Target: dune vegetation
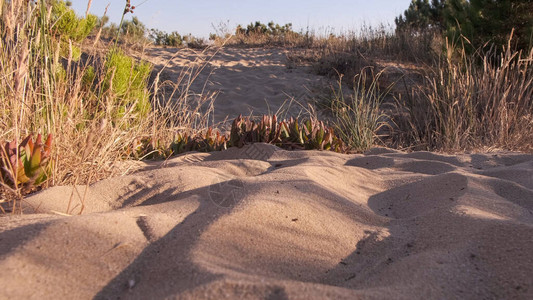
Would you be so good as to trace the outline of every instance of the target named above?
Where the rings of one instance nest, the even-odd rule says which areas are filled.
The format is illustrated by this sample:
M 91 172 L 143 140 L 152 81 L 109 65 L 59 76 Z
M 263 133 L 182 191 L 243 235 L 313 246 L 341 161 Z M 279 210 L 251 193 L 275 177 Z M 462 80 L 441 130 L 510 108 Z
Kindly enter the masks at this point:
M 101 179 L 126 173 L 124 160 L 161 159 L 187 151 L 214 151 L 256 142 L 268 142 L 287 149 L 333 150 L 339 152 L 363 152 L 376 145 L 405 150 L 423 150 L 453 152 L 497 149 L 530 152 L 533 148 L 533 21 L 531 2 L 522 1 L 518 4 L 484 5 L 484 1 L 414 1 L 393 27 L 366 28 L 341 35 L 294 31 L 291 24 L 255 23 L 211 35 L 210 47 L 283 47 L 289 50 L 287 67 L 308 64 L 314 73 L 339 79 L 340 88 L 333 85 L 325 106 L 315 108 L 330 111 L 327 118 L 319 120 L 317 114 L 310 114 L 304 119 L 281 120 L 274 116 L 236 119 L 230 131 L 223 131 L 209 122 L 215 100 L 211 94 L 199 95 L 192 93 L 188 87 L 201 69 L 191 68 L 181 74 L 177 82 L 163 81 L 148 62 L 143 61 L 143 49 L 150 46 L 204 49 L 209 43 L 201 38 L 147 29 L 139 19 L 123 20 L 120 25 L 107 24 L 107 17 L 77 16 L 65 0 L 33 1 L 0 1 L 0 34 L 2 38 L 0 57 L 0 165 L 1 171 L 0 208 L 12 210 L 25 194 L 54 185 L 87 184 Z M 390 76 L 381 61 L 395 61 L 417 67 L 414 73 L 404 69 L 399 76 Z M 126 0 L 123 17 L 128 17 L 134 8 Z M 517 16 L 506 23 L 501 10 Z M 350 94 L 344 93 L 341 85 L 347 85 L 354 91 Z M 386 101 L 388 109 L 381 109 Z

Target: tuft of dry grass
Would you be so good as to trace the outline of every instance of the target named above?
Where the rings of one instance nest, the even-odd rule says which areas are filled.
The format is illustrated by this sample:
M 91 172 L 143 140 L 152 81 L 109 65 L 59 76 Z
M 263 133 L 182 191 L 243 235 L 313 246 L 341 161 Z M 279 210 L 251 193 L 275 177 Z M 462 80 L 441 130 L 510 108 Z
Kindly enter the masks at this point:
M 388 117 L 379 110 L 387 91 L 381 91 L 378 83 L 383 71 L 375 74 L 370 70 L 363 69 L 360 74 L 356 75 L 353 79 L 353 92 L 348 99 L 345 98 L 342 86 L 342 75 L 339 81 L 338 89 L 333 89 L 333 97 L 331 101 L 331 109 L 334 116 L 333 122 L 337 133 L 340 137 L 352 151 L 362 152 L 366 151 L 376 144 L 379 139 L 378 132 L 384 127 L 388 126 Z
M 409 113 L 398 119 L 400 137 L 404 145 L 416 149 L 450 151 L 474 150 L 488 148 L 529 151 L 533 150 L 533 50 L 528 53 L 512 51 L 508 46 L 500 56 L 494 50 L 481 56 L 468 56 L 461 52 L 460 60 L 456 61 L 450 58 L 442 62 L 427 75 L 422 86 L 415 87 L 399 105 Z

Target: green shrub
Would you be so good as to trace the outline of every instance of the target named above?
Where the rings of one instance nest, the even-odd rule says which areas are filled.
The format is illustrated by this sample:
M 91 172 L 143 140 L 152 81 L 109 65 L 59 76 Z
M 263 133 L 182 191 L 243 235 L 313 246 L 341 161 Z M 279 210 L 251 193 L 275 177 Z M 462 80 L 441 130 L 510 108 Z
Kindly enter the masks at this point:
M 245 34 L 245 35 L 256 34 L 263 34 L 277 36 L 283 35 L 289 33 L 293 33 L 292 24 L 288 23 L 282 26 L 271 21 L 266 25 L 258 21 L 255 22 L 248 25 L 246 29 L 245 29 L 239 24 L 236 30 L 236 35 L 240 35 Z
M 183 41 L 185 41 L 187 45 L 187 47 L 195 49 L 203 49 L 207 47 L 206 41 L 202 38 L 195 37 L 190 34 L 188 35 L 183 37 Z
M 141 42 L 141 43 L 146 41 L 146 36 L 145 36 L 147 31 L 146 27 L 137 17 L 133 17 L 132 20 L 125 20 L 122 22 L 121 29 L 123 37 L 125 38 L 127 42 Z
M 149 100 L 148 81 L 151 71 L 151 65 L 146 62 L 137 62 L 132 58 L 126 55 L 120 50 L 110 51 L 105 67 L 106 71 L 105 83 L 106 82 L 105 90 L 111 93 L 111 97 L 116 98 L 114 107 L 118 108 L 115 117 L 123 117 L 127 109 L 139 116 L 136 117 L 145 117 L 151 110 L 151 105 Z
M 533 35 L 533 2 L 529 0 L 501 0 L 497 1 L 491 0 L 431 0 L 412 0 L 408 9 L 401 15 L 396 18 L 397 32 L 410 32 L 416 35 L 433 30 L 441 32 L 449 39 L 452 44 L 459 45 L 459 50 L 465 50 L 470 54 L 481 48 L 490 49 L 492 44 L 498 47 L 505 46 L 509 40 L 512 31 L 514 36 L 514 46 L 518 49 L 529 51 L 533 45 L 532 39 Z
M 55 1 L 52 7 L 52 11 L 51 24 L 54 24 L 52 29 L 55 34 L 67 39 L 77 42 L 80 42 L 88 36 L 96 25 L 98 20 L 96 16 L 90 14 L 85 18 L 78 18 L 73 9 L 69 8 L 64 1 Z
M 94 81 L 96 78 L 95 68 L 92 66 L 88 66 L 85 71 L 83 75 L 83 83 L 84 83 L 86 87 L 90 87 L 93 85 Z
M 181 46 L 183 42 L 181 35 L 178 32 L 174 31 L 168 35 L 165 42 L 167 43 L 165 44 L 169 46 L 176 47 Z
M 53 25 L 51 29 L 54 36 L 60 40 L 60 52 L 63 57 L 69 57 L 75 61 L 79 59 L 81 55 L 81 50 L 75 45 L 71 45 L 71 42 L 79 43 L 87 37 L 95 27 L 98 21 L 97 17 L 89 14 L 87 17 L 83 18 L 78 17 L 74 11 L 63 1 L 54 1 L 52 5 L 52 12 L 50 21 Z
M 181 46 L 183 43 L 183 39 L 179 33 L 175 31 L 169 34 L 169 33 L 156 29 L 151 29 L 150 37 L 156 46 L 157 45 L 166 46 L 177 47 Z

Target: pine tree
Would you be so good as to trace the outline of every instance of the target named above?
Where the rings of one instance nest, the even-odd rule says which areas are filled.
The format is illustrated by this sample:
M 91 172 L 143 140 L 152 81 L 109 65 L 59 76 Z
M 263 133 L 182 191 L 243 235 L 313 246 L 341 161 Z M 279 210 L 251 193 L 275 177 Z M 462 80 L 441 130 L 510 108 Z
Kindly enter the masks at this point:
M 407 31 L 417 34 L 432 29 L 440 31 L 448 37 L 451 42 L 464 44 L 469 51 L 494 44 L 499 46 L 507 44 L 511 33 L 514 29 L 513 45 L 519 49 L 531 49 L 533 42 L 533 1 L 529 0 L 431 0 L 413 0 L 403 15 L 398 16 L 395 21 L 398 31 Z

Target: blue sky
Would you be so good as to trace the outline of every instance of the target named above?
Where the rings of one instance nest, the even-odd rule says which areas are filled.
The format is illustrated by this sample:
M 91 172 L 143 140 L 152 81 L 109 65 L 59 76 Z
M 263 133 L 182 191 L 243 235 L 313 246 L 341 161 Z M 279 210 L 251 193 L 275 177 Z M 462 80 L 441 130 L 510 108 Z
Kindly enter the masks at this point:
M 260 21 L 264 23 L 271 21 L 281 24 L 292 23 L 294 29 L 298 31 L 308 26 L 319 34 L 332 31 L 337 32 L 343 32 L 358 29 L 362 24 L 375 25 L 382 23 L 394 25 L 394 18 L 407 8 L 411 0 L 306 0 L 266 0 L 260 1 L 250 0 L 131 0 L 131 4 L 137 6 L 134 14 L 149 28 L 157 28 L 168 32 L 177 31 L 182 35 L 190 33 L 196 36 L 205 37 L 216 30 L 212 27 L 225 22 L 231 30 L 238 24 L 246 25 L 254 21 Z M 112 22 L 119 23 L 126 0 L 93 0 L 90 12 L 101 17 L 109 3 L 108 14 Z M 73 8 L 81 15 L 85 14 L 87 7 L 88 0 L 73 0 Z

